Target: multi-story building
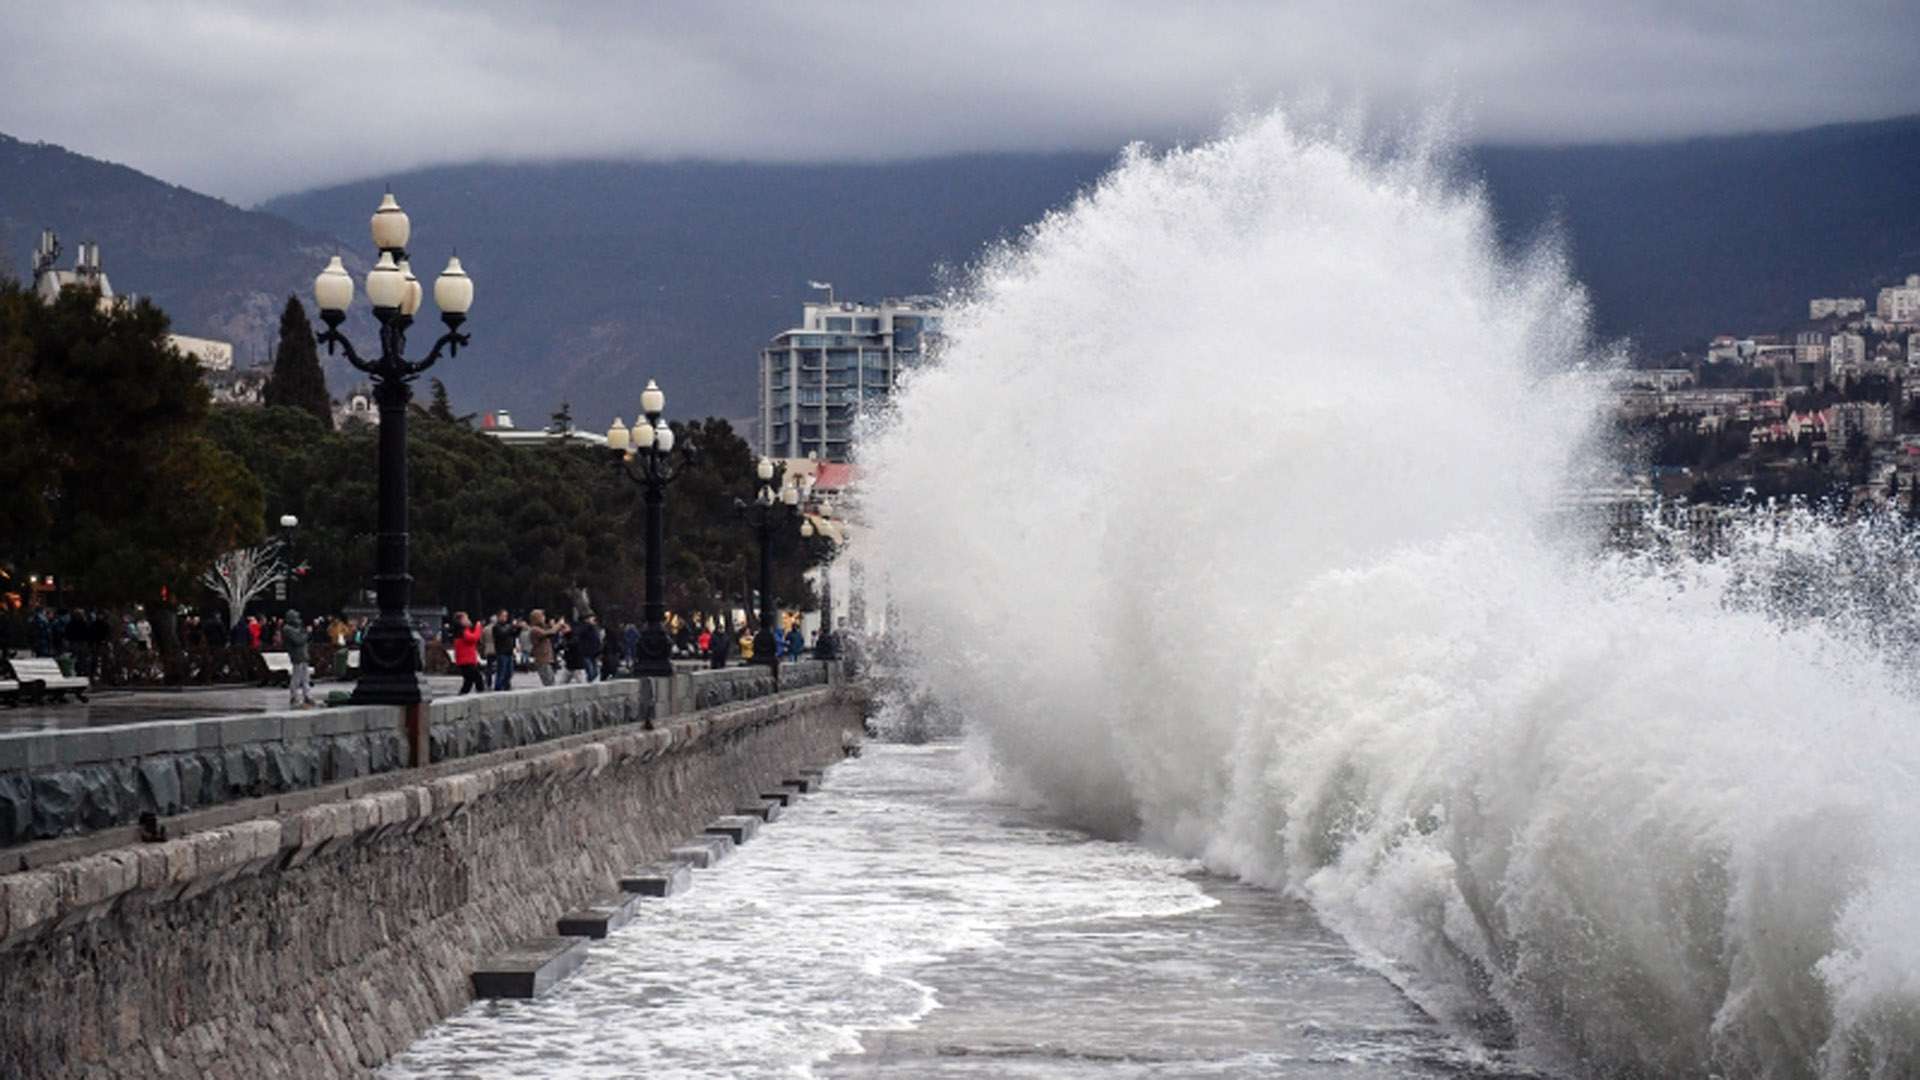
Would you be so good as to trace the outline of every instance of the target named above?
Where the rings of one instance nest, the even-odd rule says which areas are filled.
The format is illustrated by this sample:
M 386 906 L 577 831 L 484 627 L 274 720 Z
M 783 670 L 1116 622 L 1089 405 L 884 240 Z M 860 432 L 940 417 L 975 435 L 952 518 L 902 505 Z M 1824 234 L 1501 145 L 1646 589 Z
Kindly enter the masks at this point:
M 1865 338 L 1859 334 L 1847 332 L 1832 335 L 1829 339 L 1828 357 L 1834 378 L 1856 377 L 1863 371 L 1867 358 Z
M 1856 431 L 1871 442 L 1892 438 L 1894 430 L 1894 415 L 1892 409 L 1883 403 L 1873 402 L 1840 402 L 1826 410 L 1826 432 L 1830 445 L 1841 448 Z
M 1829 346 L 1828 335 L 1820 331 L 1804 331 L 1797 334 L 1795 341 L 1796 362 L 1803 364 L 1817 364 L 1826 360 Z
M 1875 313 L 1879 318 L 1891 323 L 1906 324 L 1920 322 L 1920 275 L 1909 275 L 1903 284 L 1880 289 L 1878 295 Z
M 877 304 L 832 301 L 805 303 L 800 325 L 776 335 L 760 353 L 759 382 L 761 453 L 776 458 L 805 458 L 812 454 L 825 461 L 847 462 L 852 450 L 856 421 L 862 413 L 882 406 L 892 394 L 901 374 L 923 361 L 937 345 L 945 316 L 937 300 L 927 296 L 884 300 Z
M 1842 317 L 1864 314 L 1867 307 L 1865 298 L 1816 298 L 1809 301 L 1809 321 L 1817 321 L 1831 317 Z

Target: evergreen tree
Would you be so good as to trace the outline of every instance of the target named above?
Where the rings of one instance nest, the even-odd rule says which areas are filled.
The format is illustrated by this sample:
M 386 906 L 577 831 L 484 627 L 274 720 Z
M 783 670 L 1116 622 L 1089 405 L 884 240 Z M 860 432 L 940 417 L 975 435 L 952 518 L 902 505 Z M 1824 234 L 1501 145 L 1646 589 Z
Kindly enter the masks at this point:
M 300 409 L 314 416 L 327 426 L 332 427 L 332 403 L 319 360 L 312 326 L 298 298 L 290 296 L 282 317 L 273 370 L 263 389 L 263 403 L 269 407 L 288 407 Z
M 102 308 L 93 289 L 67 289 L 53 303 L 43 303 L 22 285 L 0 282 L 0 489 L 16 494 L 0 517 L 0 565 L 54 573 L 63 590 L 92 603 L 156 602 L 189 586 L 219 552 L 254 541 L 262 534 L 262 488 L 241 458 L 220 448 L 201 431 L 210 405 L 197 364 L 166 344 L 167 317 L 148 302 Z M 139 452 L 101 433 L 138 431 Z
M 431 403 L 427 411 L 435 419 L 449 423 L 456 422 L 457 418 L 451 408 L 449 395 L 443 381 L 433 377 L 430 381 L 431 387 Z

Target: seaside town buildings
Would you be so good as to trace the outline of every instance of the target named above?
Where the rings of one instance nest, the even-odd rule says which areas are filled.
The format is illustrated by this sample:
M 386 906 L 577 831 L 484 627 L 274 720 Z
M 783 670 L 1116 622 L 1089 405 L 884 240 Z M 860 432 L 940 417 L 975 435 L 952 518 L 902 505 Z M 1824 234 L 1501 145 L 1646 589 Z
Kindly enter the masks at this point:
M 1864 297 L 1827 297 L 1808 300 L 1808 325 L 1745 335 L 1722 334 L 1711 339 L 1702 353 L 1659 367 L 1618 372 L 1614 384 L 1615 411 L 1621 423 L 1638 430 L 1651 447 L 1650 466 L 1660 493 L 1710 500 L 1732 493 L 1747 495 L 1776 482 L 1792 494 L 1849 492 L 1853 502 L 1894 502 L 1920 515 L 1920 310 L 1920 275 L 1907 275 L 1901 283 L 1878 289 L 1871 304 Z

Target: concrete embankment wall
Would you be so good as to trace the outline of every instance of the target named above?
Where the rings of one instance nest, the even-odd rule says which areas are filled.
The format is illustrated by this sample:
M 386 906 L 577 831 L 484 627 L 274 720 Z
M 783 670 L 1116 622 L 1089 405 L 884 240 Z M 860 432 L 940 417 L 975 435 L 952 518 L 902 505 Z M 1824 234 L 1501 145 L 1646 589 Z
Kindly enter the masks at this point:
M 759 688 L 682 677 L 655 683 L 650 717 L 306 793 L 304 809 L 262 798 L 260 814 L 160 842 L 119 846 L 0 877 L 0 1077 L 361 1077 L 470 999 L 469 975 L 477 959 L 517 941 L 553 933 L 555 917 L 611 890 L 616 875 L 648 861 L 797 769 L 838 759 L 846 731 L 859 729 L 858 709 L 845 686 L 825 684 L 727 703 Z M 480 727 L 512 728 L 509 695 L 459 705 L 434 731 L 450 753 Z M 645 695 L 644 683 L 609 683 L 585 704 L 604 712 L 610 695 Z M 711 707 L 693 712 L 704 684 Z

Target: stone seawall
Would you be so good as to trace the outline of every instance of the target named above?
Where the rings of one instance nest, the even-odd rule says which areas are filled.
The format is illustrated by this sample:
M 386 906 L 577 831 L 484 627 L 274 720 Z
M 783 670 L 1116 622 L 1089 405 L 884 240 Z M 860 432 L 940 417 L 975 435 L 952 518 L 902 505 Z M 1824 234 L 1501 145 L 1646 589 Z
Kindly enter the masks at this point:
M 392 707 L 349 707 L 312 711 L 274 712 L 89 728 L 0 733 L 0 848 L 133 824 L 144 811 L 162 818 L 224 804 L 302 791 L 389 773 L 411 765 L 405 713 Z M 536 688 L 434 700 L 425 709 L 430 761 L 441 762 L 774 694 L 775 678 L 763 667 L 687 671 L 672 677 Z M 783 665 L 778 688 L 795 689 L 827 682 L 829 664 L 803 660 Z
M 650 859 L 798 768 L 834 761 L 861 720 L 845 687 L 826 685 L 559 738 L 552 745 L 503 750 L 388 779 L 388 789 L 149 844 L 129 845 L 0 878 L 0 1077 L 362 1077 L 434 1023 L 470 1001 L 468 976 L 476 959 L 525 938 L 552 933 L 555 917 L 611 890 L 616 875 Z

